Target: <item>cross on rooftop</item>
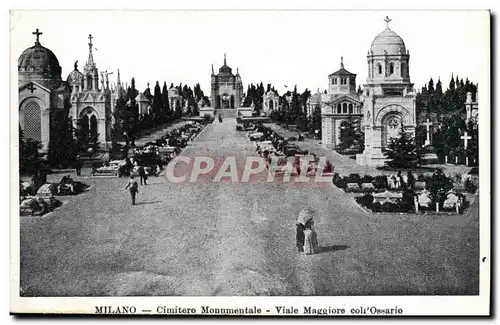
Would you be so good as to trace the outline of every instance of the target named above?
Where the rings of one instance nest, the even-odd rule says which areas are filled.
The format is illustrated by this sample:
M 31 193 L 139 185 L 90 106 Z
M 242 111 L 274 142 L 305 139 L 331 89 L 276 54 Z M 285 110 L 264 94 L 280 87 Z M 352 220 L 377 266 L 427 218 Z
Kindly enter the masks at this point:
M 33 93 L 35 89 L 36 89 L 32 83 L 30 83 L 26 88 L 32 92 L 30 93 Z
M 93 37 L 90 33 L 88 37 L 89 39 L 89 46 L 92 47 L 92 41 Z
M 39 36 L 43 34 L 41 31 L 40 33 L 38 27 L 35 32 L 32 32 L 33 35 L 36 35 L 36 43 L 39 43 Z
M 387 26 L 388 29 L 389 27 L 389 22 L 393 20 L 391 19 L 387 16 L 386 17 L 384 20 L 386 22 Z
M 467 149 L 468 145 L 468 140 L 471 140 L 472 138 L 473 137 L 469 136 L 467 131 L 465 131 L 463 135 L 462 137 L 461 135 L 461 139 L 464 140 L 464 148 Z

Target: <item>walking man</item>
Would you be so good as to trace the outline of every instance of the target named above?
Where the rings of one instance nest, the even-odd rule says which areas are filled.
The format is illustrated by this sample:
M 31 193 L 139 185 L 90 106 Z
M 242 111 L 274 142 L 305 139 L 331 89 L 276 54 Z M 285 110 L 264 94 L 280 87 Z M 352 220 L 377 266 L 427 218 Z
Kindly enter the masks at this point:
M 136 195 L 138 192 L 138 184 L 133 175 L 131 175 L 129 180 L 125 189 L 129 189 L 131 197 L 132 203 L 132 205 L 135 205 L 135 201 Z
M 144 185 L 147 185 L 146 180 L 147 180 L 147 176 L 144 167 L 141 165 L 138 170 L 139 178 L 140 176 L 140 183 L 142 186 L 144 181 Z
M 81 170 L 83 163 L 83 161 L 82 161 L 80 156 L 78 155 L 77 155 L 75 163 L 76 174 L 77 176 L 81 176 Z

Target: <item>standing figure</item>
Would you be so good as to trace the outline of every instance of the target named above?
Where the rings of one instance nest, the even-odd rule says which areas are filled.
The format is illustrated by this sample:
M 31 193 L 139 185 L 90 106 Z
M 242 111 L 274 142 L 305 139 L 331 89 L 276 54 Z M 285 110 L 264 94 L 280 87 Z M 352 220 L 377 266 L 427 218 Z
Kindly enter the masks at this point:
M 218 117 L 220 123 L 222 123 L 223 119 L 222 121 L 222 117 L 220 113 Z
M 147 176 L 144 167 L 142 165 L 138 168 L 138 172 L 140 179 L 140 184 L 143 185 L 143 181 L 144 181 L 144 185 L 147 185 L 146 180 L 147 180 Z
M 80 156 L 78 154 L 75 161 L 75 166 L 76 174 L 77 176 L 81 176 L 81 169 L 83 165 L 83 162 Z
M 300 252 L 304 252 L 304 244 L 305 240 L 304 227 L 305 226 L 300 223 L 297 223 L 296 226 L 296 245 L 299 253 Z
M 136 195 L 138 192 L 138 184 L 133 175 L 131 175 L 129 180 L 125 189 L 129 189 L 129 190 L 131 197 L 132 205 L 135 205 L 135 201 Z
M 311 218 L 310 220 L 306 222 L 304 233 L 305 240 L 304 241 L 304 252 L 308 255 L 314 254 L 319 252 L 319 247 L 317 239 L 317 234 L 314 228 L 314 222 Z

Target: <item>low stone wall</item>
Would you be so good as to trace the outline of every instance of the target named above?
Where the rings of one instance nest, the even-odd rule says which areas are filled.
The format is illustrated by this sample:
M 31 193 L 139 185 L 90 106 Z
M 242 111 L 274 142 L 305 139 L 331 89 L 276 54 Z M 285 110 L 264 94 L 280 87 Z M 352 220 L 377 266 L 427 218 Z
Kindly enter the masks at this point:
M 238 115 L 240 115 L 244 117 L 251 117 L 253 109 L 250 107 L 241 107 L 237 109 L 238 113 Z
M 201 107 L 203 108 L 199 108 L 199 116 L 202 117 L 207 114 L 211 116 L 214 116 L 215 114 L 215 110 L 211 107 Z

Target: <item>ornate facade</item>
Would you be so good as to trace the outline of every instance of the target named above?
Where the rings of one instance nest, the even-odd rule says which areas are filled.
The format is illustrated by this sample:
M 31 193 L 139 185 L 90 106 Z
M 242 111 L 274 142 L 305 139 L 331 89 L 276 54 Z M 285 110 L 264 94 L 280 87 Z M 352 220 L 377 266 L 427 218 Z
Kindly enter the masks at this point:
M 272 90 L 271 90 L 264 94 L 263 99 L 263 112 L 265 115 L 269 115 L 273 110 L 279 110 L 279 96 Z
M 119 79 L 119 70 L 118 73 L 118 82 L 117 89 L 113 91 L 110 89 L 108 75 L 112 73 L 101 72 L 99 81 L 99 72 L 93 57 L 92 48 L 93 50 L 92 35 L 89 35 L 89 52 L 87 61 L 84 66 L 83 73 L 78 70 L 77 61 L 75 62 L 74 69 L 68 76 L 67 82 L 71 90 L 71 103 L 70 118 L 72 119 L 74 127 L 87 130 L 92 140 L 97 141 L 101 147 L 107 147 L 111 142 L 111 138 L 112 110 L 117 98 L 117 94 L 120 93 L 121 85 Z M 101 86 L 99 84 L 100 80 Z
M 42 46 L 39 39 L 41 33 L 38 29 L 32 34 L 36 35 L 35 45 L 27 49 L 21 54 L 18 60 L 18 69 L 19 119 L 19 124 L 24 134 L 24 139 L 30 139 L 41 142 L 41 151 L 47 153 L 49 146 L 50 140 L 56 140 L 59 134 L 57 130 L 68 126 L 68 112 L 70 105 L 70 91 L 67 83 L 62 80 L 61 75 L 62 70 L 60 66 L 57 58 L 51 50 Z
M 226 63 L 226 56 L 224 53 L 224 65 L 219 69 L 219 73 L 215 75 L 212 64 L 211 85 L 211 104 L 214 109 L 230 109 L 239 108 L 243 97 L 243 87 L 241 78 L 237 69 L 236 75 L 233 75 L 232 70 Z
M 387 25 L 385 30 L 376 36 L 367 55 L 368 71 L 367 82 L 364 86 L 363 101 L 363 113 L 365 137 L 365 149 L 363 153 L 356 156 L 357 163 L 363 165 L 383 165 L 385 161 L 383 150 L 387 145 L 390 138 L 398 137 L 402 126 L 405 131 L 415 134 L 416 120 L 416 106 L 415 101 L 416 95 L 410 80 L 409 67 L 409 60 L 410 56 L 401 37 L 389 28 L 390 20 L 387 16 L 386 21 Z

